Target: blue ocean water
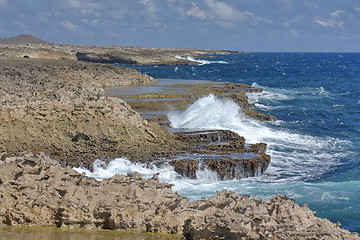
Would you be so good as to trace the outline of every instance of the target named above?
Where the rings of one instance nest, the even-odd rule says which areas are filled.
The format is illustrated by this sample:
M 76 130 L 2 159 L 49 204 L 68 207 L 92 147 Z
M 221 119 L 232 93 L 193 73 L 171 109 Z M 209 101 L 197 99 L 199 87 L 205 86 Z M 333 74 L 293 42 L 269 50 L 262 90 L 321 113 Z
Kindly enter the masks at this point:
M 174 128 L 213 128 L 230 129 L 245 137 L 249 143 L 264 142 L 268 144 L 267 153 L 271 155 L 272 162 L 265 174 L 259 177 L 233 181 L 217 181 L 216 176 L 209 172 L 199 172 L 196 180 L 180 179 L 172 169 L 154 169 L 150 170 L 138 165 L 133 165 L 125 159 L 117 159 L 106 168 L 99 163 L 97 174 L 105 176 L 121 172 L 136 170 L 146 176 L 160 171 L 160 179 L 176 184 L 173 189 L 193 200 L 214 195 L 217 190 L 228 189 L 241 194 L 249 194 L 266 199 L 280 193 L 295 199 L 299 205 L 307 203 L 312 210 L 316 211 L 316 216 L 327 218 L 334 222 L 339 221 L 345 229 L 360 232 L 360 53 L 251 53 L 247 54 L 214 55 L 210 58 L 192 59 L 201 63 L 201 65 L 189 66 L 131 66 L 156 78 L 185 79 L 241 83 L 264 89 L 264 93 L 248 94 L 249 100 L 257 105 L 257 110 L 278 117 L 276 122 L 259 122 L 240 114 L 235 103 L 209 95 L 203 97 L 183 112 L 170 112 L 168 117 Z

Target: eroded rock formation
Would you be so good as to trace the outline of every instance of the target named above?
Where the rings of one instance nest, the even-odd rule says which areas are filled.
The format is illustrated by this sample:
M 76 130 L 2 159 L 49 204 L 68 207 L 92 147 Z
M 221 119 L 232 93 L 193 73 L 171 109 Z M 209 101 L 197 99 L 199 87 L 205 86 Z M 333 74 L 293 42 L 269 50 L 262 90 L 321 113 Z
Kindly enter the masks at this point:
M 195 179 L 197 170 L 206 168 L 217 173 L 219 180 L 240 179 L 250 177 L 258 176 L 265 172 L 270 162 L 270 156 L 265 154 L 266 148 L 266 143 L 251 144 L 245 144 L 245 139 L 232 131 L 226 130 L 205 130 L 207 131 L 184 132 L 178 134 L 177 138 L 183 142 L 187 143 L 186 154 L 177 156 L 177 159 L 169 162 L 169 164 L 175 167 L 175 171 L 184 176 Z
M 156 80 L 135 70 L 117 66 L 66 61 L 23 59 L 0 59 L 0 151 L 17 152 L 28 150 L 35 152 L 44 151 L 63 162 L 72 166 L 92 166 L 92 162 L 98 158 L 104 159 L 122 156 L 127 156 L 136 161 L 148 161 L 154 155 L 160 156 L 178 152 L 182 146 L 181 142 L 177 141 L 172 133 L 155 123 L 150 123 L 145 120 L 126 103 L 120 99 L 103 96 L 103 86 L 116 86 L 154 83 Z
M 43 154 L 25 153 L 15 157 L 3 153 L 0 157 L 0 224 L 9 226 L 18 225 L 55 225 L 59 227 L 77 227 L 132 230 L 142 232 L 166 233 L 177 234 L 187 239 L 360 239 L 358 235 L 339 228 L 339 223 L 335 224 L 325 219 L 315 217 L 313 212 L 305 205 L 301 207 L 293 202 L 294 200 L 282 195 L 276 196 L 266 201 L 255 197 L 243 196 L 225 190 L 208 199 L 191 202 L 186 198 L 180 196 L 171 190 L 171 185 L 159 182 L 156 175 L 151 179 L 143 179 L 139 174 L 117 175 L 100 182 L 80 174 L 70 168 L 58 166 L 58 162 Z

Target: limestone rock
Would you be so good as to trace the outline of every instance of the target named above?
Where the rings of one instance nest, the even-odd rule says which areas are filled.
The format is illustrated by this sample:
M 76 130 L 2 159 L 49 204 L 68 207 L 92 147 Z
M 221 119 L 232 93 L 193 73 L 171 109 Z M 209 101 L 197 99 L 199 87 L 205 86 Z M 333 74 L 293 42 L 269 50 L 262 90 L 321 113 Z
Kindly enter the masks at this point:
M 94 160 L 98 158 L 105 159 L 126 156 L 133 160 L 142 161 L 151 160 L 151 156 L 161 156 L 172 153 L 176 153 L 181 146 L 181 142 L 174 140 L 175 136 L 163 127 L 155 123 L 150 123 L 145 120 L 126 103 L 118 98 L 103 97 L 103 90 L 104 86 L 147 84 L 155 82 L 156 80 L 135 70 L 118 66 L 88 63 L 48 60 L 0 59 L 0 152 L 21 152 L 25 150 L 36 152 L 44 151 L 67 164 L 73 166 L 84 166 L 91 167 Z
M 80 174 L 70 168 L 59 166 L 58 162 L 43 154 L 23 153 L 16 156 L 4 156 L 0 162 L 0 224 L 9 226 L 20 225 L 32 226 L 37 225 L 46 226 L 94 228 L 132 230 L 142 232 L 165 233 L 177 234 L 187 239 L 360 239 L 358 234 L 339 228 L 339 224 L 335 224 L 325 219 L 315 217 L 313 212 L 306 205 L 301 207 L 288 197 L 281 195 L 276 196 L 266 201 L 255 197 L 243 196 L 225 190 L 208 199 L 191 202 L 186 198 L 180 196 L 171 190 L 171 184 L 159 182 L 156 176 L 150 179 L 144 179 L 137 173 L 125 175 L 116 175 L 100 182 Z

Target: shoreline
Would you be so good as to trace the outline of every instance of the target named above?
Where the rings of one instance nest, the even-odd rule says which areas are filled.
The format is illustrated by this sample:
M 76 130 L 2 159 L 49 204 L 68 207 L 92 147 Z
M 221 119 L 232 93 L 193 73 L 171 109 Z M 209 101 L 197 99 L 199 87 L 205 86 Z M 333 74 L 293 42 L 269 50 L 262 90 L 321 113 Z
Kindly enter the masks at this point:
M 99 181 L 85 176 L 68 167 L 62 167 L 54 160 L 44 154 L 25 153 L 15 157 L 1 157 L 0 166 L 1 180 L 0 193 L 4 197 L 0 199 L 0 225 L 32 225 L 40 226 L 55 225 L 62 228 L 89 228 L 129 230 L 139 232 L 146 232 L 172 234 L 176 234 L 187 239 L 208 239 L 218 237 L 224 237 L 228 239 L 236 239 L 240 237 L 246 237 L 256 239 L 262 238 L 293 239 L 306 238 L 325 239 L 330 235 L 332 239 L 359 239 L 358 234 L 339 228 L 339 223 L 333 224 L 329 220 L 315 217 L 313 212 L 305 205 L 301 207 L 291 199 L 283 195 L 278 195 L 266 201 L 247 195 L 239 195 L 230 191 L 224 190 L 209 198 L 192 202 L 171 190 L 171 184 L 161 183 L 156 175 L 149 179 L 145 179 L 139 174 L 135 172 L 127 175 L 116 175 L 110 178 Z M 5 193 L 12 192 L 11 196 Z
M 88 156 L 110 159 L 121 154 L 133 154 L 134 161 L 142 161 L 155 153 L 162 157 L 180 153 L 185 145 L 170 132 L 155 122 L 145 120 L 126 102 L 120 99 L 103 96 L 105 86 L 150 84 L 157 81 L 148 76 L 123 67 L 74 61 L 66 61 L 25 58 L 1 58 L 0 90 L 3 94 L 0 100 L 2 106 L 0 117 L 2 135 L 0 143 L 2 172 L 0 179 L 0 190 L 3 197 L 0 211 L 1 224 L 10 225 L 30 225 L 39 222 L 46 225 L 52 222 L 61 227 L 78 226 L 117 229 L 139 229 L 144 232 L 178 233 L 186 238 L 214 237 L 223 234 L 228 237 L 246 236 L 255 238 L 276 236 L 288 239 L 297 236 L 317 236 L 318 232 L 325 235 L 342 236 L 357 239 L 356 234 L 351 235 L 348 231 L 340 229 L 339 225 L 316 217 L 306 206 L 301 208 L 286 196 L 277 196 L 267 201 L 238 195 L 227 191 L 219 192 L 216 196 L 193 203 L 173 192 L 169 184 L 159 182 L 156 176 L 147 180 L 136 174 L 118 175 L 101 183 L 97 183 L 67 167 L 62 165 L 91 167 L 92 161 L 85 161 Z M 107 184 L 112 188 L 126 187 L 129 194 L 127 199 L 120 191 L 114 197 L 114 206 L 118 206 L 116 212 L 107 202 L 109 195 L 99 196 L 95 193 L 103 190 Z M 92 198 L 100 200 L 100 205 L 94 204 L 81 195 L 84 191 L 95 192 Z M 146 200 L 142 191 L 151 196 L 156 192 L 157 202 L 153 205 Z M 115 205 L 115 198 L 123 198 L 123 206 Z M 150 206 L 148 215 L 141 215 L 141 209 Z M 252 227 L 244 225 L 244 221 L 253 222 Z M 139 200 L 135 207 L 131 205 L 135 199 Z M 132 214 L 124 215 L 127 210 L 132 209 Z M 296 219 L 290 217 L 296 209 Z M 48 199 L 40 196 L 45 194 L 49 194 Z M 289 225 L 279 225 L 282 220 Z M 92 208 L 91 214 L 85 212 Z M 131 221 L 138 221 L 134 226 Z M 244 214 L 250 218 L 243 219 Z M 240 202 L 245 205 L 239 208 Z M 322 223 L 321 227 L 314 223 Z M 295 223 L 295 231 L 291 225 Z M 102 212 L 95 210 L 101 208 Z

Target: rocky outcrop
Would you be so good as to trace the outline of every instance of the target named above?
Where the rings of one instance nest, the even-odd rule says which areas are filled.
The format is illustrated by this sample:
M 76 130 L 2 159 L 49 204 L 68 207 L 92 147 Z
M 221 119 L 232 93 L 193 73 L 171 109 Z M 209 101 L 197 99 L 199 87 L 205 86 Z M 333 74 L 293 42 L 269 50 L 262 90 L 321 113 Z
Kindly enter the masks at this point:
M 281 195 L 276 196 L 266 201 L 255 197 L 243 196 L 225 190 L 208 199 L 191 202 L 186 198 L 180 196 L 171 190 L 171 185 L 159 182 L 156 175 L 150 179 L 143 179 L 139 174 L 117 175 L 100 182 L 80 174 L 68 167 L 60 167 L 56 161 L 43 154 L 23 153 L 16 157 L 3 153 L 0 158 L 0 225 L 12 226 L 17 225 L 38 226 L 55 225 L 59 227 L 74 227 L 130 230 L 144 232 L 177 234 L 187 239 L 360 239 L 358 235 L 339 228 L 339 223 L 334 224 L 327 220 L 315 217 L 313 212 L 305 205 L 301 207 L 288 197 Z
M 128 58 L 122 56 L 118 53 L 117 52 L 111 53 L 99 54 L 95 54 L 91 52 L 89 53 L 85 53 L 77 52 L 76 54 L 77 60 L 82 61 L 88 62 L 105 63 L 111 63 L 130 64 L 136 64 L 136 61 L 134 61 Z
M 103 159 L 127 156 L 135 161 L 149 161 L 154 156 L 165 156 L 179 151 L 182 146 L 181 142 L 175 140 L 175 136 L 167 130 L 155 123 L 150 123 L 141 118 L 139 114 L 131 109 L 122 99 L 103 97 L 103 86 L 115 86 L 153 83 L 156 80 L 135 70 L 118 66 L 75 62 L 63 61 L 24 59 L 0 59 L 0 133 L 0 152 L 20 152 L 27 150 L 35 152 L 44 151 L 65 164 L 91 167 L 94 160 L 98 158 Z
M 266 143 L 251 144 L 245 144 L 245 139 L 232 131 L 226 130 L 208 130 L 206 131 L 201 131 L 177 133 L 178 135 L 176 138 L 187 144 L 186 154 L 177 156 L 175 160 L 171 160 L 169 164 L 175 167 L 175 171 L 183 176 L 195 179 L 197 170 L 206 168 L 217 173 L 219 180 L 241 179 L 244 178 L 258 176 L 265 172 L 270 162 L 270 156 L 265 154 L 266 148 Z

